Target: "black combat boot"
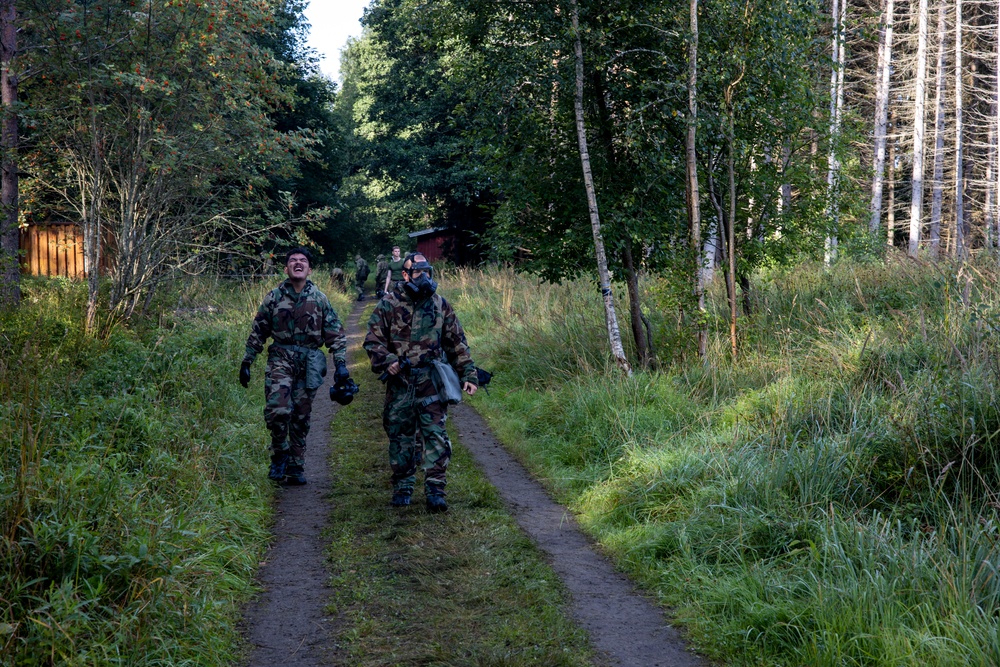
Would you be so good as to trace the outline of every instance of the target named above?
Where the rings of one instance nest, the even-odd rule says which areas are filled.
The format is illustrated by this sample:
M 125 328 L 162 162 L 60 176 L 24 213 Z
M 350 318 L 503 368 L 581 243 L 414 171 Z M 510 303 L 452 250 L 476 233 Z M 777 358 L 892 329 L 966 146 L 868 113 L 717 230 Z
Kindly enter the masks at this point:
M 291 463 L 286 467 L 285 476 L 283 483 L 288 486 L 298 486 L 308 484 L 304 474 L 304 470 L 301 466 Z
M 446 512 L 448 509 L 443 485 L 433 484 L 425 484 L 426 507 L 428 512 L 435 513 Z
M 426 496 L 426 503 L 427 511 L 431 513 L 438 513 L 445 512 L 449 509 L 444 495 L 435 493 Z
M 286 451 L 283 450 L 272 453 L 271 458 L 271 462 L 268 474 L 268 478 L 276 482 L 281 482 L 285 479 L 288 455 Z

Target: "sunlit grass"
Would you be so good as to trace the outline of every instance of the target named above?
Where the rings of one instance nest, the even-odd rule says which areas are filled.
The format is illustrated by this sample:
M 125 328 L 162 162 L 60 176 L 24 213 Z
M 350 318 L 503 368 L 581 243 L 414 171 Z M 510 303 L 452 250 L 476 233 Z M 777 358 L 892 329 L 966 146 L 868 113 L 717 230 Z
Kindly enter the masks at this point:
M 922 265 L 892 258 L 886 264 L 809 266 L 761 279 L 751 299 L 755 312 L 740 321 L 739 359 L 730 358 L 723 285 L 711 288 L 713 332 L 708 365 L 695 358 L 679 314 L 655 309 L 656 281 L 645 281 L 662 369 L 625 378 L 609 365 L 601 303 L 591 282 L 546 285 L 503 269 L 452 273 L 441 287 L 462 318 L 478 362 L 498 372 L 492 396 L 475 399 L 507 444 L 576 511 L 582 522 L 623 565 L 674 609 L 700 648 L 733 664 L 998 665 L 997 532 L 1000 421 L 998 343 L 1000 304 L 996 266 Z
M 270 487 L 264 475 L 265 454 L 259 369 L 249 391 L 234 381 L 248 326 L 264 286 L 240 289 L 222 282 L 198 281 L 164 290 L 155 306 L 154 322 L 138 321 L 130 330 L 118 326 L 103 339 L 84 335 L 82 324 L 84 286 L 63 281 L 26 280 L 24 305 L 0 320 L 0 572 L 0 663 L 23 665 L 228 665 L 237 658 L 239 605 L 253 590 L 252 579 L 268 537 Z

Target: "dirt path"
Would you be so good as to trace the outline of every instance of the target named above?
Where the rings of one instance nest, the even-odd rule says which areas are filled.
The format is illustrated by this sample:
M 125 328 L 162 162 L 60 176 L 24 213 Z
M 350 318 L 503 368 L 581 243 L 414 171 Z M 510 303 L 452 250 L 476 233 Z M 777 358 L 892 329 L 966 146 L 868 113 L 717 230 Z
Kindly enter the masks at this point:
M 563 507 L 551 500 L 542 487 L 499 443 L 484 420 L 469 405 L 461 404 L 451 409 L 450 416 L 458 431 L 460 443 L 472 453 L 474 459 L 500 493 L 519 525 L 546 554 L 552 567 L 572 594 L 570 614 L 588 633 L 594 647 L 606 655 L 611 663 L 623 667 L 685 667 L 709 664 L 688 651 L 679 633 L 667 623 L 658 607 L 637 593 L 631 582 L 598 553 L 578 527 L 572 515 Z
M 243 634 L 254 649 L 244 667 L 317 667 L 329 663 L 327 657 L 333 650 L 332 619 L 325 611 L 329 595 L 328 578 L 323 551 L 326 545 L 323 535 L 329 513 L 328 498 L 332 486 L 331 471 L 328 462 L 330 422 L 340 406 L 329 399 L 329 384 L 332 378 L 332 371 L 317 392 L 312 411 L 310 432 L 307 441 L 305 466 L 308 482 L 307 486 L 282 488 L 277 499 L 273 542 L 259 575 L 259 582 L 265 591 L 245 613 Z M 359 319 L 363 309 L 357 304 L 345 323 L 349 346 L 361 345 Z
M 545 553 L 572 596 L 570 614 L 587 631 L 594 647 L 605 655 L 609 664 L 624 667 L 687 667 L 710 664 L 687 650 L 678 632 L 669 626 L 659 608 L 636 592 L 632 584 L 601 556 L 578 528 L 573 516 L 549 498 L 544 490 L 496 440 L 485 421 L 465 404 L 454 407 L 450 415 L 459 433 L 459 446 L 466 447 L 505 501 L 520 526 Z M 327 457 L 329 446 L 329 426 L 337 406 L 328 400 L 326 384 L 318 392 L 313 411 L 306 466 L 309 485 L 284 489 L 278 497 L 274 541 L 259 575 L 264 592 L 246 615 L 244 633 L 254 649 L 245 667 L 318 667 L 329 662 L 334 651 L 333 619 L 326 615 L 325 608 L 329 593 L 323 555 L 323 532 L 326 522 L 331 481 Z M 349 346 L 361 345 L 360 307 L 355 307 L 347 322 Z

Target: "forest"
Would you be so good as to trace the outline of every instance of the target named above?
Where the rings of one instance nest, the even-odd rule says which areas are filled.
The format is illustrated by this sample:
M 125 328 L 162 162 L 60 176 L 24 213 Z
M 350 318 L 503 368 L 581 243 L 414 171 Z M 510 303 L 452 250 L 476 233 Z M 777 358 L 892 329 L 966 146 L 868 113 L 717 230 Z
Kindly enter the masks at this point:
M 232 665 L 241 656 L 237 620 L 267 541 L 272 492 L 260 469 L 260 400 L 234 386 L 244 335 L 262 294 L 276 282 L 288 248 L 308 246 L 319 258 L 314 280 L 332 295 L 328 269 L 412 243 L 419 230 L 448 230 L 453 240 L 436 270 L 478 361 L 496 372 L 495 390 L 470 402 L 512 451 L 614 561 L 667 610 L 696 650 L 722 665 L 1000 665 L 1000 398 L 1000 3 L 977 0 L 554 0 L 372 0 L 342 56 L 339 83 L 322 76 L 307 43 L 306 0 L 0 0 L 0 663 L 16 665 Z M 79 227 L 85 268 L 80 279 L 32 276 L 22 269 L 21 237 L 30 227 L 55 223 Z M 450 657 L 418 664 L 579 664 L 538 639 L 533 654 Z M 352 664 L 364 665 L 364 615 L 357 611 Z M 362 307 L 340 293 L 331 297 L 338 312 Z

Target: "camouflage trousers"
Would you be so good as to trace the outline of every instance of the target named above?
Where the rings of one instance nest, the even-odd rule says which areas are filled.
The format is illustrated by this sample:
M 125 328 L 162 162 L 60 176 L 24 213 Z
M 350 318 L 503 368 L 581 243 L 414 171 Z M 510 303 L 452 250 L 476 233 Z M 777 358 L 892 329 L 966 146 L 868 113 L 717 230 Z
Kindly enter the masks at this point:
M 307 436 L 310 429 L 310 418 L 312 405 L 317 389 L 306 389 L 306 373 L 304 357 L 292 351 L 271 347 L 265 373 L 265 394 L 266 402 L 264 410 L 265 423 L 271 434 L 271 455 L 285 453 L 289 457 L 287 463 L 291 469 L 303 470 Z
M 406 388 L 390 382 L 387 389 L 383 415 L 383 427 L 389 439 L 389 456 L 393 492 L 413 493 L 417 468 L 422 465 L 426 492 L 443 494 L 446 483 L 446 473 L 452 451 L 452 445 L 446 431 L 447 406 L 439 401 L 423 404 L 423 399 L 436 393 L 427 373 L 419 373 Z

